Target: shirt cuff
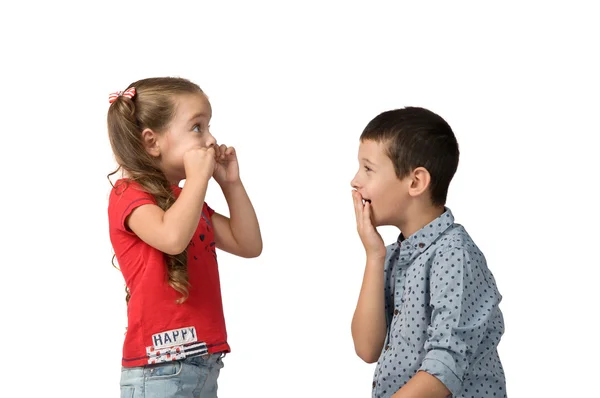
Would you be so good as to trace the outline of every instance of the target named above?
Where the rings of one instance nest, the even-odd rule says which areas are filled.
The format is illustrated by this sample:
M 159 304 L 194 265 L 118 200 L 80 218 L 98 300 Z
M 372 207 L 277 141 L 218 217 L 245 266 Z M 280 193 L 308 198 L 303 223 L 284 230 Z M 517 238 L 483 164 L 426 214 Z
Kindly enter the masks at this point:
M 452 394 L 452 396 L 457 396 L 462 387 L 462 379 L 457 374 L 457 370 L 455 361 L 451 354 L 443 350 L 430 350 L 421 364 L 420 370 L 428 373 L 440 380 Z

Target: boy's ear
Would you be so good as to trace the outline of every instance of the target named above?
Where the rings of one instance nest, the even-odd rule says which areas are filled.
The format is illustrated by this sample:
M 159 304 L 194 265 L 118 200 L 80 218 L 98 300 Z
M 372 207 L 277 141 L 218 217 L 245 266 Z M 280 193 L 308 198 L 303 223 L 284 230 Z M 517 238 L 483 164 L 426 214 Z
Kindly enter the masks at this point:
M 144 147 L 148 154 L 154 157 L 160 157 L 160 148 L 158 142 L 158 135 L 152 130 L 147 128 L 142 131 L 142 138 Z
M 426 168 L 422 167 L 416 167 L 412 172 L 410 176 L 411 180 L 409 187 L 409 195 L 414 197 L 418 196 L 422 194 L 429 189 L 431 181 L 431 176 L 429 172 Z

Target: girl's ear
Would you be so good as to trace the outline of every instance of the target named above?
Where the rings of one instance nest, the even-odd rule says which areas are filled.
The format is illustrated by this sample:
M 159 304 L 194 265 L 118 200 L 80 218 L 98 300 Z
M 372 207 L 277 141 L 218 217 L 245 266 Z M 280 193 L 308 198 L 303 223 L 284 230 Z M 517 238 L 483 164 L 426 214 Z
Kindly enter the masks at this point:
M 144 146 L 148 154 L 154 157 L 160 157 L 160 148 L 159 144 L 158 135 L 152 130 L 148 128 L 142 131 L 142 138 Z

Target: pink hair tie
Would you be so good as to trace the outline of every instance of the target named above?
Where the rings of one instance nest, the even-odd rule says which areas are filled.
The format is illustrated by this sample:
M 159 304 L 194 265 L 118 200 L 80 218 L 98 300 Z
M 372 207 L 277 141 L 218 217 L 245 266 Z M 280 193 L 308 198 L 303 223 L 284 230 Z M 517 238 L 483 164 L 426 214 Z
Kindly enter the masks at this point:
M 110 94 L 109 97 L 109 103 L 113 103 L 119 96 L 123 96 L 127 97 L 131 99 L 135 96 L 136 92 L 134 87 L 132 87 L 124 91 L 118 91 Z

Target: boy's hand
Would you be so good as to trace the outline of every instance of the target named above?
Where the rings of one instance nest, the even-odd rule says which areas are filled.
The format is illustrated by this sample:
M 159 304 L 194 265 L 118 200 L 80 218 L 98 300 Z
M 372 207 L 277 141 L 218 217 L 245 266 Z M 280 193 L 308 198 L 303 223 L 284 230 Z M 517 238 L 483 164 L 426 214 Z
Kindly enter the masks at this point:
M 373 225 L 372 221 L 371 204 L 367 200 L 363 206 L 361 194 L 358 191 L 354 190 L 352 192 L 356 217 L 358 233 L 365 249 L 367 257 L 376 257 L 385 258 L 386 252 L 386 248 L 382 238 Z
M 216 163 L 213 175 L 213 177 L 219 185 L 237 182 L 239 181 L 239 168 L 236 153 L 234 147 L 228 147 L 225 145 L 215 146 L 215 155 Z

